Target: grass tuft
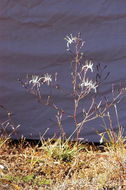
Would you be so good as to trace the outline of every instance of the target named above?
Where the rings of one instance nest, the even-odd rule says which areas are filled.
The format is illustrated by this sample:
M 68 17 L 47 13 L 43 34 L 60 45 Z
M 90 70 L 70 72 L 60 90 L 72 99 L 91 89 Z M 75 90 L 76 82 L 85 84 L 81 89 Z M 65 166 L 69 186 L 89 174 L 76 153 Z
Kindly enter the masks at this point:
M 73 143 L 74 142 L 63 141 L 59 138 L 54 142 L 50 139 L 46 141 L 43 141 L 41 145 L 32 145 L 26 141 L 22 141 L 17 144 L 5 142 L 3 146 L 0 147 L 0 164 L 2 165 L 0 171 L 0 189 L 4 189 L 5 185 L 9 189 L 25 190 L 29 189 L 34 190 L 55 189 L 53 190 L 78 189 L 83 189 L 87 190 L 90 189 L 94 190 L 115 189 L 125 189 L 126 181 L 126 152 L 125 143 L 121 143 L 124 141 L 118 140 L 118 146 L 110 143 L 109 146 L 103 145 L 103 149 L 101 149 L 97 146 Z

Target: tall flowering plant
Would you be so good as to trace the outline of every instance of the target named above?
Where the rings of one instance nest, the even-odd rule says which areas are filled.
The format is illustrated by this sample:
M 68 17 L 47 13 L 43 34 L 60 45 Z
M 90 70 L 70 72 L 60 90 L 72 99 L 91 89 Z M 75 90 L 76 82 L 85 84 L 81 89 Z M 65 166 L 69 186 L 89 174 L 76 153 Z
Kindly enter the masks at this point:
M 73 36 L 72 34 L 68 35 L 65 37 L 67 49 L 74 57 L 72 61 L 71 74 L 72 84 L 71 82 L 72 88 L 72 93 L 71 93 L 73 101 L 74 108 L 73 109 L 73 113 L 71 114 L 67 113 L 67 111 L 62 108 L 53 102 L 52 103 L 51 95 L 47 96 L 47 98 L 43 100 L 43 95 L 41 92 L 41 88 L 45 85 L 49 87 L 54 88 L 63 92 L 64 92 L 64 89 L 58 84 L 57 79 L 58 74 L 57 72 L 53 75 L 46 73 L 41 76 L 36 75 L 32 75 L 31 77 L 27 76 L 27 80 L 25 81 L 19 79 L 23 87 L 24 87 L 32 94 L 36 96 L 40 103 L 45 104 L 43 105 L 49 106 L 56 110 L 56 115 L 57 123 L 59 127 L 61 132 L 61 136 L 64 137 L 65 134 L 62 123 L 63 116 L 64 114 L 73 119 L 75 126 L 73 130 L 73 132 L 69 138 L 70 139 L 74 133 L 75 135 L 76 133 L 76 139 L 78 142 L 82 128 L 84 127 L 86 123 L 99 117 L 105 117 L 108 115 L 108 111 L 110 107 L 114 106 L 117 102 L 119 102 L 121 96 L 125 92 L 125 88 L 120 88 L 116 94 L 115 94 L 113 89 L 112 91 L 112 95 L 113 95 L 112 99 L 108 101 L 107 97 L 104 103 L 102 100 L 98 101 L 97 102 L 95 98 L 99 87 L 101 83 L 101 77 L 100 73 L 97 73 L 95 79 L 93 76 L 93 80 L 90 76 L 95 72 L 94 65 L 94 63 L 90 60 L 85 59 L 84 55 L 81 51 L 85 43 L 82 39 L 80 34 L 79 32 L 77 36 Z M 78 119 L 78 114 L 80 111 L 80 105 L 90 93 L 92 94 L 89 107 L 87 108 L 83 107 L 81 111 L 82 115 L 81 119 L 82 120 Z M 99 72 L 101 69 L 100 65 L 98 63 L 97 68 Z M 107 78 L 108 74 L 105 76 L 105 80 Z M 94 94 L 95 96 L 92 95 Z

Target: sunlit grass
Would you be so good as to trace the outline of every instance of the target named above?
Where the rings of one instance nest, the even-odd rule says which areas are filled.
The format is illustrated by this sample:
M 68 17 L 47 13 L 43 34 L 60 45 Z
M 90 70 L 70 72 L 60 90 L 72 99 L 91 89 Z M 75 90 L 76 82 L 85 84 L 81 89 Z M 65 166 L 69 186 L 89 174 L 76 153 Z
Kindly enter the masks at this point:
M 4 143 L 0 148 L 0 164 L 5 167 L 0 169 L 0 188 L 4 189 L 5 185 L 8 189 L 34 189 L 53 189 L 57 190 L 74 189 L 91 189 L 95 190 L 110 189 L 125 189 L 126 177 L 126 153 L 125 144 L 123 140 L 118 143 L 118 148 L 114 149 L 113 144 L 108 146 L 103 145 L 102 149 L 93 145 L 72 143 L 67 141 L 63 142 L 59 138 L 54 142 L 50 139 L 46 141 L 43 141 L 41 145 L 37 145 L 31 146 L 31 144 L 22 141 L 18 144 L 14 144 L 9 141 Z

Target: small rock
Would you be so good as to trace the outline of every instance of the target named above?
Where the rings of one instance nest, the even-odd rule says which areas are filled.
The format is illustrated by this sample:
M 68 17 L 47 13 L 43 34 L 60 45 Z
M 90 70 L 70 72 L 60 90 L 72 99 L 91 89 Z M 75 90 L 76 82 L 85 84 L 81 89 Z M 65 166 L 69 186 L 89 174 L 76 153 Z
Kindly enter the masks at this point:
M 0 169 L 3 170 L 7 170 L 9 169 L 5 166 L 0 164 Z

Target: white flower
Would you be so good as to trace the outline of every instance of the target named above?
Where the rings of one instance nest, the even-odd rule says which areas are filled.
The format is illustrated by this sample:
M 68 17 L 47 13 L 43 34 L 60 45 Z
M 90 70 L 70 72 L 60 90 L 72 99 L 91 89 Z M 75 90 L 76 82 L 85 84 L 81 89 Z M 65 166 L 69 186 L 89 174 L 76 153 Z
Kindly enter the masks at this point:
M 66 36 L 66 38 L 64 38 L 67 42 L 67 50 L 69 50 L 69 46 L 73 43 L 76 42 L 77 38 L 78 37 L 73 37 L 73 35 L 71 33 L 69 38 L 69 36 Z
M 47 83 L 48 87 L 52 81 L 52 76 L 47 73 L 43 75 L 45 76 L 41 78 L 43 78 L 43 83 Z
M 50 76 L 47 72 L 46 75 L 45 73 L 43 77 L 40 77 L 36 75 L 32 75 L 32 79 L 29 81 L 29 85 L 30 84 L 34 85 L 32 87 L 32 89 L 36 87 L 39 88 L 40 88 L 41 84 L 46 83 L 47 83 L 48 87 L 52 81 L 52 79 L 51 74 Z
M 42 78 L 43 77 L 40 77 L 36 75 L 32 75 L 32 78 L 29 82 L 29 84 L 33 84 L 32 88 L 36 87 L 39 88 L 40 88 L 41 84 L 40 82 Z
M 87 59 L 85 62 L 85 64 L 86 65 L 82 66 L 82 70 L 84 70 L 86 67 L 87 70 L 90 69 L 92 73 L 93 71 L 93 64 L 90 60 L 89 63 Z
M 84 79 L 80 85 L 82 89 L 85 87 L 89 89 L 89 90 L 93 89 L 95 92 L 96 94 L 96 90 L 97 86 L 95 81 L 94 83 L 91 79 L 90 82 L 87 78 L 85 81 Z

